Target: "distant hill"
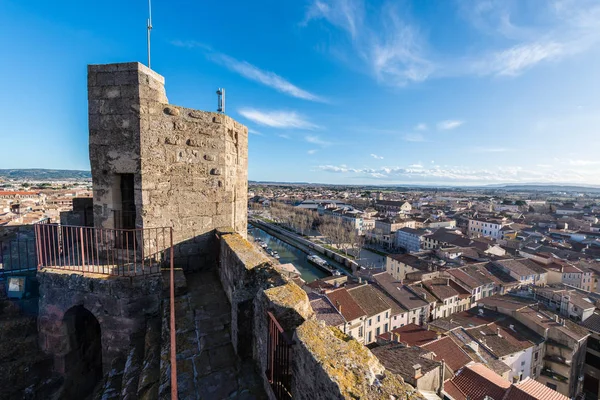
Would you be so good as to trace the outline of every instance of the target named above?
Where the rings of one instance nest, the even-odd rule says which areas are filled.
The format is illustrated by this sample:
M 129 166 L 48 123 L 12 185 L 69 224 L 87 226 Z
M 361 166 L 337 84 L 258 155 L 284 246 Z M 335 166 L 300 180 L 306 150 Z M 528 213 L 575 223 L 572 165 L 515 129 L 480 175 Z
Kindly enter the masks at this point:
M 91 178 L 91 171 L 69 170 L 41 169 L 0 169 L 0 178 L 8 179 L 41 181 L 50 180 L 78 180 Z

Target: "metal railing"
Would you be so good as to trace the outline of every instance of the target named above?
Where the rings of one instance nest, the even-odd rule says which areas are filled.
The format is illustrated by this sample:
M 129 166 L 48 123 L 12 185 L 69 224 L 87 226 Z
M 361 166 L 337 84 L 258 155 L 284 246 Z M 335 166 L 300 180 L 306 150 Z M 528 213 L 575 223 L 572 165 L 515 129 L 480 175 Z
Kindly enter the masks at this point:
M 60 225 L 56 224 L 37 224 L 35 230 L 38 268 L 46 267 L 67 270 L 110 275 L 130 276 L 143 275 L 160 272 L 161 267 L 166 267 L 169 263 L 169 255 L 172 255 L 172 228 L 165 227 L 157 228 L 123 229 L 115 229 Z
M 37 260 L 35 240 L 31 239 L 15 239 L 17 240 L 5 241 L 0 241 L 0 275 L 7 273 L 14 272 L 33 270 L 37 268 Z
M 267 368 L 266 375 L 277 400 L 291 399 L 291 366 L 292 348 L 293 342 L 284 331 L 274 316 L 271 312 L 267 312 L 268 316 L 268 339 Z

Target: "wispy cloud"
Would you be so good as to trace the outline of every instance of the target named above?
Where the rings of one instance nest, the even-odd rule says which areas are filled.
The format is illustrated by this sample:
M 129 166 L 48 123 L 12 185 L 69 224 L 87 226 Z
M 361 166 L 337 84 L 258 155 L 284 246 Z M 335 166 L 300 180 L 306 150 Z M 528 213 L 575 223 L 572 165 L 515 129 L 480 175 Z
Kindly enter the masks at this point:
M 311 149 L 307 151 L 307 154 L 312 155 L 313 155 L 319 150 L 315 149 Z
M 330 146 L 332 143 L 322 139 L 320 137 L 313 135 L 309 135 L 305 137 L 305 141 L 312 144 L 318 145 L 323 147 Z
M 259 110 L 252 108 L 240 108 L 238 111 L 242 116 L 260 125 L 278 128 L 288 128 L 313 130 L 318 128 L 318 126 L 312 123 L 294 111 L 281 111 L 277 110 L 265 111 Z
M 407 167 L 355 168 L 343 165 L 321 165 L 316 168 L 321 171 L 343 174 L 349 174 L 357 178 L 383 180 L 389 182 L 403 182 L 449 184 L 478 184 L 501 183 L 536 182 L 561 183 L 568 182 L 574 183 L 581 182 L 586 182 L 592 171 L 584 173 L 567 169 L 561 170 L 536 169 L 538 168 L 529 169 L 517 166 L 507 166 L 488 169 L 478 169 L 456 166 L 445 166 L 433 165 L 427 168 L 420 164 L 414 164 Z
M 432 78 L 443 78 L 470 75 L 515 77 L 541 64 L 558 61 L 587 51 L 600 44 L 600 3 L 596 0 L 540 0 L 531 2 L 496 0 L 480 0 L 457 2 L 457 13 L 466 19 L 477 33 L 489 39 L 470 46 L 469 53 L 450 53 L 437 51 L 424 33 L 428 27 L 420 28 L 410 14 L 408 7 L 401 7 L 402 3 L 383 2 L 381 7 L 362 0 L 314 0 L 304 19 L 304 25 L 313 20 L 323 20 L 347 34 L 352 51 L 344 51 L 342 43 L 331 43 L 336 53 L 341 53 L 347 61 L 355 66 L 357 57 L 367 69 L 382 85 L 402 86 Z
M 423 123 L 420 123 L 416 125 L 414 129 L 418 131 L 426 131 L 428 128 L 427 124 Z
M 213 49 L 204 44 L 192 41 L 185 42 L 179 41 L 173 41 L 172 44 L 179 47 L 194 48 L 198 48 L 205 52 L 208 59 L 246 78 L 272 88 L 280 92 L 296 98 L 318 102 L 327 102 L 324 98 L 301 88 L 293 84 L 284 78 L 273 72 L 262 69 L 246 61 L 240 61 L 228 55 L 214 51 Z
M 487 0 L 473 4 L 465 2 L 459 8 L 462 15 L 478 30 L 496 39 L 500 38 L 511 43 L 506 47 L 479 55 L 463 68 L 477 74 L 505 76 L 517 76 L 539 64 L 555 61 L 586 51 L 600 43 L 600 3 L 594 0 L 568 0 L 538 1 L 534 12 L 522 2 L 515 2 Z
M 442 121 L 437 124 L 437 128 L 440 130 L 451 130 L 459 127 L 459 126 L 463 125 L 464 122 L 459 120 L 444 120 L 446 121 Z
M 423 134 L 417 133 L 408 133 L 403 136 L 403 140 L 410 142 L 425 142 L 426 140 Z
M 287 134 L 278 134 L 277 136 L 284 139 L 287 139 L 288 140 L 292 138 Z
M 364 0 L 315 0 L 309 8 L 304 20 L 303 25 L 315 19 L 322 19 L 347 33 L 357 57 L 361 59 L 373 76 L 382 84 L 397 86 L 403 86 L 410 82 L 417 82 L 425 80 L 434 70 L 434 65 L 425 57 L 424 45 L 418 28 L 404 19 L 402 14 L 393 3 L 387 3 L 376 10 L 376 23 L 372 23 L 367 17 L 365 4 Z
M 263 133 L 262 133 L 251 128 L 249 128 L 248 131 L 248 133 L 259 136 L 263 136 Z
M 370 156 L 376 159 L 383 160 L 381 159 L 385 159 L 383 158 L 385 157 L 374 154 L 370 154 Z

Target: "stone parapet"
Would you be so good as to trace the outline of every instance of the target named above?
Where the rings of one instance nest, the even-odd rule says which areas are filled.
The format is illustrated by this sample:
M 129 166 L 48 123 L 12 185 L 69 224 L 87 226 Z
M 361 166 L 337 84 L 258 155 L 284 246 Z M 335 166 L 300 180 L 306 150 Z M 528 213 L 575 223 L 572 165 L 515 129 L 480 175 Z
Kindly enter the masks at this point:
M 72 337 L 76 333 L 65 318 L 65 314 L 75 307 L 81 306 L 90 312 L 96 319 L 101 327 L 102 358 L 104 373 L 108 372 L 111 361 L 129 348 L 131 336 L 145 327 L 146 319 L 151 315 L 156 315 L 159 309 L 162 291 L 161 274 L 144 276 L 140 278 L 119 277 L 93 274 L 46 268 L 39 271 L 37 275 L 40 285 L 38 327 L 41 350 L 55 357 L 55 367 L 58 372 L 66 373 L 65 359 L 73 349 L 71 349 Z
M 405 384 L 401 378 L 388 372 L 368 349 L 340 331 L 326 326 L 316 320 L 307 295 L 302 289 L 279 272 L 275 266 L 246 240 L 230 229 L 216 229 L 219 242 L 219 272 L 223 286 L 231 302 L 232 312 L 231 334 L 236 352 L 241 357 L 252 358 L 263 379 L 265 390 L 272 394 L 266 375 L 269 337 L 267 311 L 272 313 L 285 331 L 293 340 L 291 362 L 291 396 L 295 399 L 392 399 L 423 398 L 409 385 Z

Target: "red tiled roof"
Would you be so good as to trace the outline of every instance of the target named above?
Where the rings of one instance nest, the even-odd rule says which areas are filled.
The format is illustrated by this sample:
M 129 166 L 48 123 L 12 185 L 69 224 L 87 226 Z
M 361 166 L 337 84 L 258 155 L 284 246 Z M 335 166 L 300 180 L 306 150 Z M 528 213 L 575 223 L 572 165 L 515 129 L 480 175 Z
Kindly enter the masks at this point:
M 445 382 L 443 387 L 445 392 L 449 395 L 455 400 L 466 400 L 467 398 L 465 394 L 460 390 L 452 380 L 449 380 Z
M 457 371 L 473 360 L 449 337 L 444 337 L 438 340 L 433 341 L 422 346 L 422 348 L 431 351 L 435 354 L 434 359 L 437 361 L 445 361 L 449 368 L 454 372 Z
M 400 334 L 400 342 L 412 347 L 413 346 L 421 346 L 437 339 L 437 333 L 423 328 L 420 326 L 412 323 L 395 329 L 390 332 L 387 332 L 377 337 L 387 340 L 395 340 L 396 338 L 395 333 Z
M 365 311 L 359 306 L 345 288 L 341 288 L 326 294 L 331 303 L 342 315 L 348 322 L 359 318 L 367 315 Z
M 506 392 L 511 386 L 510 382 L 506 380 L 488 368 L 481 364 L 473 364 L 462 369 L 460 373 L 451 380 L 457 387 L 462 392 L 471 400 L 484 400 L 485 396 L 489 396 L 495 399 L 503 399 Z
M 503 400 L 567 400 L 569 398 L 550 388 L 539 382 L 538 382 L 528 377 L 517 384 L 512 386 L 506 394 Z

